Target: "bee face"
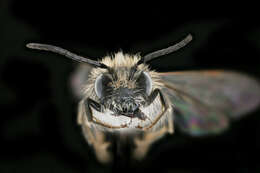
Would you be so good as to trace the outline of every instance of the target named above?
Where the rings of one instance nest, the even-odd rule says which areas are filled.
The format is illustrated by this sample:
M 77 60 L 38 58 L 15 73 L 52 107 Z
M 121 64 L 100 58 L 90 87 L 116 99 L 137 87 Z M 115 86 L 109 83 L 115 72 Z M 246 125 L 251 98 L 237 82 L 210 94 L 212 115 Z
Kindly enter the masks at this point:
M 104 69 L 96 68 L 92 70 L 85 92 L 87 98 L 91 98 L 95 102 L 94 106 L 90 106 L 93 121 L 103 126 L 111 128 L 137 128 L 141 129 L 149 127 L 162 115 L 165 108 L 163 96 L 158 93 L 160 87 L 160 83 L 156 72 L 150 71 L 146 65 L 137 65 L 139 58 L 138 56 L 123 55 L 122 53 L 116 53 L 114 58 L 105 57 L 101 62 L 109 67 L 105 72 Z M 149 106 L 153 106 L 152 110 Z
M 102 74 L 96 79 L 95 84 L 95 90 L 96 94 L 99 98 L 100 102 L 103 107 L 111 110 L 116 116 L 120 115 L 124 115 L 130 117 L 134 117 L 143 118 L 138 112 L 140 107 L 145 105 L 148 101 L 148 97 L 151 93 L 152 85 L 152 80 L 147 72 L 137 71 L 136 66 L 130 67 L 130 73 L 127 72 L 128 69 L 124 68 L 118 69 L 117 71 L 113 70 L 112 74 Z M 123 79 L 121 73 L 122 72 L 127 73 Z M 118 76 L 121 76 L 119 79 Z

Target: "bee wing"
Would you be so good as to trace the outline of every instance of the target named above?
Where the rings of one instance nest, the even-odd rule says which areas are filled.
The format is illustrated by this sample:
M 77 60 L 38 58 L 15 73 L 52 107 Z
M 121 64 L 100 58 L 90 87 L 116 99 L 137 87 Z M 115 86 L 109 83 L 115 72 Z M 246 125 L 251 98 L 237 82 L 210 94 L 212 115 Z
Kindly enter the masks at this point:
M 87 64 L 80 64 L 77 68 L 73 73 L 70 78 L 70 83 L 72 90 L 73 94 L 78 98 L 80 99 L 84 97 L 83 92 L 84 85 L 85 85 L 92 68 L 94 68 L 93 67 Z
M 178 72 L 160 73 L 160 76 L 164 85 L 163 91 L 167 94 L 173 106 L 175 122 L 180 129 L 191 135 L 197 136 L 218 133 L 227 128 L 230 118 L 238 118 L 257 107 L 260 103 L 260 86 L 257 81 L 244 74 L 229 71 L 213 70 L 208 71 L 196 71 Z

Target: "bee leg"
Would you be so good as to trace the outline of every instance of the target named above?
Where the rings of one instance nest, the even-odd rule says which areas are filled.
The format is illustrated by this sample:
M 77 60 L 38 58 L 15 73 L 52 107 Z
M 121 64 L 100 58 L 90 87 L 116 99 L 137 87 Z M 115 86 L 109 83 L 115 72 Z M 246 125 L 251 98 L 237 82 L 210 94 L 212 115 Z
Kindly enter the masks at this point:
M 85 126 L 82 128 L 85 138 L 90 146 L 92 146 L 95 152 L 95 154 L 97 158 L 100 162 L 105 163 L 111 162 L 112 158 L 112 154 L 108 151 L 108 147 L 112 144 L 111 143 L 106 141 L 106 137 L 104 133 L 101 131 L 95 128 L 87 126 Z
M 89 145 L 93 147 L 96 156 L 99 161 L 105 163 L 110 162 L 112 159 L 112 154 L 108 151 L 108 147 L 109 147 L 111 143 L 106 141 L 106 134 L 95 126 L 91 121 L 90 117 L 91 117 L 89 108 L 89 104 L 93 104 L 94 103 L 88 100 L 90 99 L 87 99 L 80 102 L 79 105 L 78 122 L 82 127 L 83 134 L 85 138 Z
M 173 133 L 173 124 L 172 107 L 166 104 L 168 103 L 163 99 L 162 94 L 159 89 L 156 89 L 149 97 L 150 102 L 151 104 L 158 95 L 160 95 L 162 103 L 167 110 L 163 116 L 165 116 L 165 121 L 160 128 L 153 130 L 149 131 L 145 131 L 143 132 L 143 136 L 142 138 L 138 138 L 138 137 L 134 139 L 134 144 L 135 142 L 136 147 L 134 150 L 133 156 L 138 160 L 140 160 L 144 158 L 149 150 L 150 147 L 153 143 L 161 138 L 168 133 L 171 134 Z
M 159 89 L 155 89 L 150 95 L 148 98 L 149 102 L 148 100 L 148 104 L 150 104 L 155 100 L 158 95 L 159 95 L 163 106 L 166 107 L 167 110 L 169 106 L 164 98 L 162 93 Z
M 156 141 L 165 135 L 168 131 L 167 127 L 164 127 L 160 129 L 161 130 L 150 132 L 144 132 L 144 134 L 142 138 L 141 139 L 139 138 L 134 139 L 134 141 L 136 148 L 134 150 L 133 155 L 135 159 L 140 160 L 144 158 L 149 150 L 150 146 Z

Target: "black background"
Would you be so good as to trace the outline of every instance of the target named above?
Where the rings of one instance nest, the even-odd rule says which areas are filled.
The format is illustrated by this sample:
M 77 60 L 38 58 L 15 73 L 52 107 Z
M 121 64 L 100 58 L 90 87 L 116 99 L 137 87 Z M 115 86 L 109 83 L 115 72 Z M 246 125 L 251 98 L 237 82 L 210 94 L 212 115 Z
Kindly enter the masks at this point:
M 69 84 L 70 75 L 76 67 L 77 63 L 50 53 L 32 51 L 25 48 L 25 44 L 32 41 L 57 45 L 90 57 L 100 57 L 121 50 L 128 53 L 141 52 L 142 55 L 149 52 L 169 46 L 190 33 L 194 35 L 194 41 L 186 47 L 172 55 L 167 55 L 151 63 L 151 68 L 158 71 L 188 70 L 195 69 L 213 69 L 218 68 L 235 70 L 248 73 L 259 79 L 260 75 L 260 24 L 257 18 L 258 10 L 241 3 L 239 9 L 236 3 L 229 7 L 224 4 L 216 4 L 212 2 L 197 7 L 187 2 L 180 4 L 162 4 L 150 2 L 144 6 L 127 1 L 115 4 L 98 1 L 94 4 L 89 1 L 75 1 L 62 2 L 49 0 L 41 1 L 28 0 L 24 1 L 15 0 L 11 1 L 4 0 L 0 2 L 0 128 L 0 172 L 61 172 L 65 173 L 74 172 L 174 172 L 179 173 L 202 172 L 260 172 L 258 157 L 260 153 L 259 126 L 260 120 L 259 111 L 254 112 L 238 121 L 232 123 L 230 130 L 218 136 L 197 139 L 186 136 L 177 131 L 175 135 L 166 137 L 154 145 L 144 161 L 136 163 L 129 162 L 122 166 L 117 161 L 113 164 L 104 166 L 97 162 L 91 150 L 84 141 L 80 128 L 76 123 L 77 100 L 73 97 Z

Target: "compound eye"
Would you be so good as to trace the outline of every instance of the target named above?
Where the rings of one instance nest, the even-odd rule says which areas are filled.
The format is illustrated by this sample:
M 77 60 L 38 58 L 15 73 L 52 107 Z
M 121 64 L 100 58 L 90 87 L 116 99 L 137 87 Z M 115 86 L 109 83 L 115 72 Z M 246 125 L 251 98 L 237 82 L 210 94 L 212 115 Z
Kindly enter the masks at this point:
M 106 92 L 105 87 L 106 89 L 109 82 L 110 82 L 110 78 L 107 76 L 102 74 L 98 76 L 95 82 L 95 92 L 98 98 L 103 98 L 105 95 L 105 90 Z
M 142 72 L 137 81 L 141 87 L 145 88 L 145 91 L 147 95 L 150 95 L 152 91 L 152 80 L 150 76 L 147 72 Z

